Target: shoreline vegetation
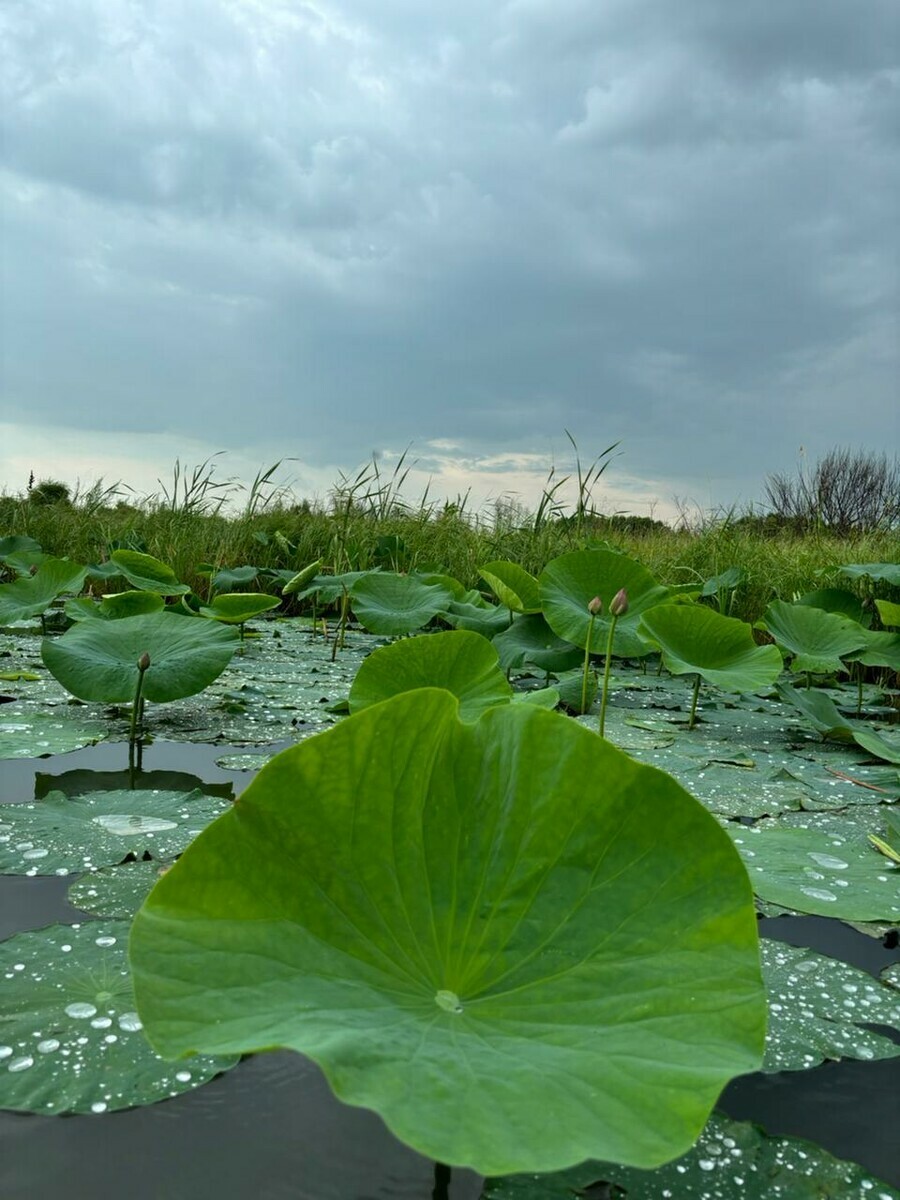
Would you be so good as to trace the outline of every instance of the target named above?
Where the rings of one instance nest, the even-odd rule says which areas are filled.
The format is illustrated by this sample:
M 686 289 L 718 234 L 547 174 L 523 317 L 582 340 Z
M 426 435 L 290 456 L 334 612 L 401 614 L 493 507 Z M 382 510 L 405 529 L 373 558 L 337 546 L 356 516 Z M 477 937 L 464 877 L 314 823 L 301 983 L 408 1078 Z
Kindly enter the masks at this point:
M 169 563 L 177 577 L 201 594 L 209 589 L 209 570 L 245 566 L 299 570 L 320 558 L 323 573 L 383 568 L 395 571 L 439 571 L 452 575 L 468 588 L 482 586 L 478 566 L 493 560 L 513 561 L 536 576 L 550 560 L 566 552 L 601 544 L 637 559 L 665 585 L 698 585 L 735 567 L 743 577 L 728 597 L 728 614 L 755 623 L 773 598 L 789 599 L 835 583 L 837 568 L 848 563 L 895 563 L 900 561 L 900 527 L 895 521 L 879 528 L 838 530 L 818 520 L 749 510 L 686 517 L 675 527 L 649 517 L 600 513 L 590 495 L 606 463 L 603 455 L 583 469 L 576 451 L 575 500 L 567 505 L 559 496 L 569 477 L 549 478 L 537 508 L 529 511 L 515 500 L 501 499 L 482 512 L 471 511 L 464 496 L 453 502 L 404 496 L 405 455 L 387 477 L 373 460 L 354 476 L 341 476 L 324 501 L 299 500 L 276 480 L 280 462 L 259 473 L 249 488 L 217 476 L 213 458 L 191 469 L 176 462 L 171 482 L 156 495 L 137 500 L 126 486 L 97 483 L 83 491 L 54 480 L 33 481 L 21 495 L 0 494 L 0 533 L 33 537 L 47 553 L 86 563 L 104 562 L 115 549 L 134 549 Z

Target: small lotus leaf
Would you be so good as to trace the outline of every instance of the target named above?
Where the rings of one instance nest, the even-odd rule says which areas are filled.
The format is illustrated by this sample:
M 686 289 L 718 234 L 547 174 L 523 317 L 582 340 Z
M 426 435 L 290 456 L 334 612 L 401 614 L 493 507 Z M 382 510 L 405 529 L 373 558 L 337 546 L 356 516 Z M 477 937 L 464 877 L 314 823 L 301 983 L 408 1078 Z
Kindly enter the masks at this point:
M 370 575 L 357 581 L 352 588 L 352 605 L 354 613 L 364 627 L 372 633 L 389 636 L 397 636 L 419 630 L 453 602 L 452 592 L 440 585 L 427 585 L 412 577 L 385 572 Z
M 80 710 L 58 706 L 47 711 L 37 710 L 27 706 L 9 704 L 0 709 L 0 759 L 44 757 L 69 752 L 104 740 L 109 731 L 107 723 Z
M 792 670 L 816 673 L 841 672 L 847 669 L 842 659 L 865 646 L 867 634 L 865 630 L 855 622 L 841 615 L 803 604 L 790 604 L 776 599 L 770 604 L 760 625 L 772 635 L 778 645 L 792 655 Z
M 585 550 L 566 554 L 551 561 L 542 572 L 539 582 L 544 614 L 549 625 L 561 639 L 585 649 L 591 627 L 588 605 L 594 597 L 600 596 L 604 611 L 594 619 L 590 650 L 595 653 L 605 652 L 608 639 L 610 602 L 622 587 L 628 594 L 628 612 L 617 620 L 612 653 L 622 657 L 641 657 L 648 653 L 647 645 L 638 637 L 636 630 L 642 613 L 667 600 L 668 592 L 641 564 L 622 554 L 609 550 Z
M 58 639 L 44 639 L 41 650 L 43 661 L 54 676 L 69 691 L 81 700 L 121 703 L 133 700 L 139 672 L 137 662 L 144 652 L 150 655 L 150 666 L 144 676 L 144 696 L 150 702 L 165 702 L 191 695 L 208 686 L 228 665 L 238 641 L 237 632 L 216 624 L 182 618 L 166 611 L 102 622 L 86 621 L 74 626 Z
M 539 613 L 542 607 L 538 580 L 516 563 L 504 561 L 494 561 L 479 568 L 479 573 L 494 593 L 501 604 L 518 613 Z
M 237 1064 L 237 1057 L 218 1058 L 196 1057 L 182 1069 L 162 1060 L 149 1046 L 137 1015 L 125 952 L 129 927 L 127 921 L 102 921 L 73 926 L 59 925 L 17 935 L 0 944 L 0 971 L 4 976 L 4 1017 L 0 1035 L 0 1107 L 46 1115 L 66 1113 L 98 1114 L 153 1103 L 190 1091 Z
M 893 628 L 900 628 L 900 604 L 886 600 L 876 599 L 875 604 L 882 622 L 885 626 Z
M 172 865 L 171 861 L 152 860 L 131 862 L 90 870 L 70 886 L 67 892 L 67 900 L 73 906 L 83 911 L 105 918 L 130 919 L 141 905 L 156 882 Z
M 57 597 L 67 592 L 79 592 L 86 574 L 86 567 L 66 559 L 47 558 L 40 566 L 34 576 L 29 575 L 4 584 L 0 584 L 0 625 L 11 624 L 42 614 Z
M 264 593 L 225 593 L 215 596 L 209 605 L 200 605 L 199 612 L 204 616 L 228 624 L 242 624 L 251 618 L 279 606 L 280 599 Z
M 151 555 L 132 550 L 120 549 L 112 553 L 111 560 L 134 588 L 157 593 L 164 596 L 173 595 L 182 595 L 190 590 L 189 586 L 178 582 L 177 577 L 171 568 Z
M 236 587 L 252 583 L 256 580 L 260 572 L 258 566 L 246 565 L 241 567 L 220 569 L 212 576 L 212 586 L 215 592 L 224 592 L 231 591 Z
M 444 688 L 458 698 L 461 720 L 474 721 L 487 709 L 495 705 L 509 703 L 512 697 L 512 689 L 499 664 L 497 653 L 492 644 L 478 634 L 465 631 L 450 631 L 405 639 L 377 649 L 362 663 L 350 689 L 349 700 L 350 713 L 355 713 L 373 704 L 416 688 L 431 687 Z
M 760 1063 L 765 1015 L 749 882 L 722 828 L 668 776 L 640 765 L 568 719 L 521 704 L 493 707 L 474 724 L 460 723 L 453 696 L 427 688 L 374 706 L 272 759 L 225 817 L 206 830 L 156 886 L 135 920 L 130 947 L 140 1010 L 154 1045 L 165 1055 L 291 1047 L 317 1060 L 341 1100 L 375 1109 L 404 1142 L 438 1160 L 487 1172 L 554 1169 L 599 1153 L 622 1161 L 654 1166 L 690 1148 L 725 1080 Z
M 664 664 L 672 674 L 698 673 L 708 682 L 727 690 L 752 692 L 770 687 L 782 670 L 781 656 L 775 647 L 755 645 L 750 626 L 741 621 L 724 616 L 707 607 L 695 606 L 666 605 L 657 607 L 642 617 L 638 632 L 661 650 Z

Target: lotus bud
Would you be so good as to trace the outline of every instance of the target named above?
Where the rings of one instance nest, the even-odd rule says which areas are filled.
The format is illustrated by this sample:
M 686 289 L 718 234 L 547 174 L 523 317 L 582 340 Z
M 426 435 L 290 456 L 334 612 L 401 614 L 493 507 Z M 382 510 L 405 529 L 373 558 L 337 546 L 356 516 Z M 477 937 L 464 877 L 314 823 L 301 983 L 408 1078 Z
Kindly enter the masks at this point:
M 603 607 L 601 598 L 599 596 L 595 596 L 588 604 L 588 610 L 592 617 L 601 613 Z
M 138 667 L 141 672 L 145 672 L 151 665 L 151 660 L 148 652 L 146 651 L 142 653 L 137 662 Z
M 628 596 L 625 588 L 621 588 L 613 598 L 610 604 L 610 612 L 612 616 L 617 617 L 625 615 L 628 610 Z

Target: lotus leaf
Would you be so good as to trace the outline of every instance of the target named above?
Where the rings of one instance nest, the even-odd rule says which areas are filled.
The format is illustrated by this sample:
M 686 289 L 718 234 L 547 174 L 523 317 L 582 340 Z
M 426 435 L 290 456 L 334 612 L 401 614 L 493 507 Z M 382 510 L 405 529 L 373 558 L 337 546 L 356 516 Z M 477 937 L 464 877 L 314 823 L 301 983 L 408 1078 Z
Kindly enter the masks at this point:
M 247 565 L 236 568 L 224 568 L 217 571 L 212 578 L 212 589 L 217 592 L 228 592 L 239 586 L 253 583 L 261 571 L 257 566 Z
M 745 827 L 729 831 L 745 862 L 755 891 L 760 898 L 800 912 L 861 921 L 900 919 L 900 871 L 892 867 L 875 849 L 861 830 L 849 836 L 814 829 L 788 828 L 778 825 Z
M 576 1196 L 617 1197 L 621 1188 L 628 1200 L 822 1200 L 900 1200 L 900 1193 L 877 1180 L 865 1168 L 833 1157 L 822 1148 L 797 1138 L 767 1136 L 757 1125 L 732 1120 L 715 1112 L 696 1144 L 685 1156 L 650 1173 L 611 1162 L 587 1162 L 570 1170 L 546 1176 L 515 1176 L 487 1181 L 481 1200 L 572 1200 Z M 612 1185 L 608 1192 L 590 1187 L 603 1181 Z
M 866 642 L 862 649 L 854 652 L 848 656 L 849 660 L 857 662 L 869 667 L 885 667 L 895 672 L 900 672 L 900 633 L 894 633 L 882 631 L 866 631 Z
M 0 1107 L 49 1115 L 63 1113 L 100 1113 L 153 1103 L 190 1091 L 237 1064 L 237 1057 L 219 1058 L 195 1057 L 183 1070 L 163 1060 L 149 1047 L 136 1012 L 125 952 L 129 926 L 126 921 L 103 921 L 74 926 L 58 925 L 17 935 L 0 944 L 0 970 L 4 975 L 4 1018 L 0 1040 Z
M 144 678 L 144 696 L 150 702 L 165 702 L 191 695 L 205 688 L 222 673 L 233 655 L 238 639 L 237 631 L 210 623 L 180 618 L 166 611 L 105 622 L 88 621 L 74 626 L 58 639 L 44 639 L 41 650 L 43 661 L 57 680 L 74 695 L 83 700 L 122 704 L 133 699 L 139 672 L 138 659 L 146 652 L 151 659 Z
M 112 552 L 111 560 L 134 588 L 157 593 L 164 596 L 186 594 L 190 589 L 188 585 L 179 583 L 173 570 L 153 556 L 132 550 L 121 549 Z
M 487 709 L 498 704 L 508 704 L 512 698 L 512 689 L 499 665 L 497 653 L 492 644 L 478 634 L 464 631 L 451 631 L 405 639 L 377 649 L 362 663 L 350 689 L 349 700 L 350 713 L 354 713 L 388 698 L 417 688 L 434 687 L 445 688 L 459 700 L 461 720 L 474 721 Z
M 500 603 L 516 613 L 540 613 L 542 606 L 538 580 L 516 563 L 504 561 L 494 561 L 479 568 L 479 573 L 497 597 Z
M 882 622 L 885 626 L 895 628 L 900 628 L 900 604 L 895 603 L 885 600 L 875 600 L 875 604 Z
M 287 596 L 297 594 L 303 591 L 311 581 L 315 579 L 323 560 L 320 558 L 315 560 L 300 571 L 289 578 L 282 587 L 282 595 Z
M 840 567 L 839 572 L 853 579 L 868 578 L 875 581 L 885 582 L 892 586 L 900 587 L 900 563 L 866 563 L 864 564 L 848 564 Z
M 819 608 L 776 600 L 770 604 L 759 626 L 769 632 L 779 646 L 791 655 L 793 670 L 814 673 L 826 673 L 847 671 L 842 658 L 865 647 L 867 632 L 854 621 L 835 613 L 827 612 Z
M 106 723 L 81 711 L 60 707 L 45 711 L 34 711 L 30 706 L 9 704 L 0 709 L 0 759 L 43 757 L 71 751 L 103 740 L 109 734 Z
M 477 633 L 486 638 L 491 639 L 497 634 L 511 625 L 512 613 L 508 608 L 484 602 L 476 603 L 467 600 L 452 602 L 439 614 L 444 621 L 455 628 Z
M 25 535 L 9 535 L 0 537 L 0 561 L 5 561 L 10 555 L 26 551 L 30 551 L 40 553 L 42 549 L 40 544 L 34 539 Z
M 853 730 L 849 722 L 839 711 L 829 696 L 817 689 L 804 689 L 782 684 L 777 689 L 781 698 L 804 715 L 816 731 L 824 737 L 829 737 L 844 741 L 853 740 Z
M 890 763 L 900 766 L 900 740 L 895 738 L 891 740 L 874 730 L 860 729 L 853 732 L 854 741 L 871 755 Z
M 608 638 L 610 602 L 622 587 L 628 594 L 628 612 L 616 622 L 612 653 L 621 657 L 641 657 L 648 653 L 647 645 L 638 637 L 636 630 L 642 613 L 668 599 L 668 589 L 659 584 L 642 565 L 622 554 L 608 550 L 586 550 L 567 554 L 550 561 L 539 578 L 544 615 L 549 625 L 561 639 L 585 649 L 591 627 L 588 605 L 593 598 L 599 596 L 603 604 L 603 612 L 594 619 L 590 650 L 596 653 L 605 652 Z
M 724 616 L 709 608 L 697 606 L 663 605 L 642 616 L 638 633 L 661 651 L 664 665 L 673 674 L 698 674 L 708 682 L 730 691 L 757 691 L 771 686 L 782 670 L 781 656 L 775 647 L 755 645 L 749 624 Z
M 489 1172 L 554 1169 L 598 1153 L 647 1167 L 690 1148 L 726 1079 L 760 1065 L 765 1011 L 749 883 L 725 832 L 673 779 L 636 763 L 573 721 L 523 705 L 496 706 L 472 726 L 460 722 L 452 695 L 427 688 L 376 705 L 272 759 L 226 816 L 205 830 L 155 888 L 135 919 L 130 949 L 140 1012 L 154 1046 L 165 1055 L 291 1047 L 318 1061 L 342 1101 L 375 1109 L 399 1138 L 432 1158 Z
M 70 886 L 67 893 L 67 901 L 78 909 L 105 918 L 130 919 L 141 905 L 154 884 L 171 866 L 173 862 L 153 860 L 133 862 L 93 869 L 85 874 Z
M 769 1015 L 764 1072 L 803 1070 L 817 1066 L 827 1059 L 883 1059 L 900 1055 L 900 1046 L 886 1037 L 859 1026 L 870 1025 L 900 1028 L 900 995 L 874 980 L 868 972 L 810 950 L 763 938 L 760 943 L 764 978 L 769 996 Z
M 828 588 L 812 591 L 801 596 L 795 603 L 821 609 L 847 618 L 867 628 L 872 622 L 872 613 L 864 607 L 862 602 L 857 595 L 844 589 Z
M 299 587 L 295 594 L 299 601 L 309 596 L 314 594 L 322 604 L 329 604 L 341 598 L 345 591 L 349 592 L 358 581 L 367 576 L 379 573 L 376 571 L 354 571 L 336 575 L 315 575 L 304 587 Z
M 354 584 L 351 592 L 353 611 L 363 626 L 372 633 L 388 636 L 396 636 L 416 631 L 426 625 L 453 602 L 452 592 L 440 585 L 427 585 L 414 578 L 390 573 L 377 573 L 360 579 Z
M 514 669 L 530 664 L 546 672 L 558 673 L 577 668 L 583 660 L 583 652 L 557 636 L 540 613 L 516 617 L 511 625 L 492 639 L 504 669 Z
M 198 611 L 205 617 L 228 624 L 242 625 L 251 618 L 280 605 L 280 599 L 264 593 L 225 593 L 215 596 L 209 605 L 201 605 Z
M 86 575 L 86 567 L 65 559 L 47 558 L 40 566 L 34 576 L 29 575 L 5 584 L 0 584 L 0 625 L 22 621 L 41 614 L 63 593 L 79 591 Z

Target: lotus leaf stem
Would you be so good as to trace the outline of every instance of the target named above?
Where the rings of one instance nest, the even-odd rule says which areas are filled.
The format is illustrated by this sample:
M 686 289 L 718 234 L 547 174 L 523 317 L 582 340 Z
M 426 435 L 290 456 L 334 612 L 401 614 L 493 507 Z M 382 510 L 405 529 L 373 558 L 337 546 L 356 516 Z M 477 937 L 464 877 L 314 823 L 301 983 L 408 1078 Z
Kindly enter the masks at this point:
M 600 713 L 599 718 L 599 733 L 601 737 L 605 736 L 605 720 L 609 689 L 609 682 L 614 634 L 618 617 L 616 613 L 611 612 L 604 667 Z
M 592 637 L 596 615 L 594 612 L 590 612 L 589 626 L 585 649 L 585 654 L 583 668 L 583 676 L 580 709 L 579 711 L 583 714 L 587 711 L 587 703 L 588 683 L 590 664 L 590 657 Z
M 434 1187 L 432 1193 L 432 1200 L 449 1200 L 450 1191 L 449 1190 L 451 1179 L 451 1168 L 445 1164 L 439 1162 L 435 1162 L 434 1169 Z
M 691 707 L 688 728 L 690 731 L 694 728 L 701 678 L 699 673 L 695 675 Z

